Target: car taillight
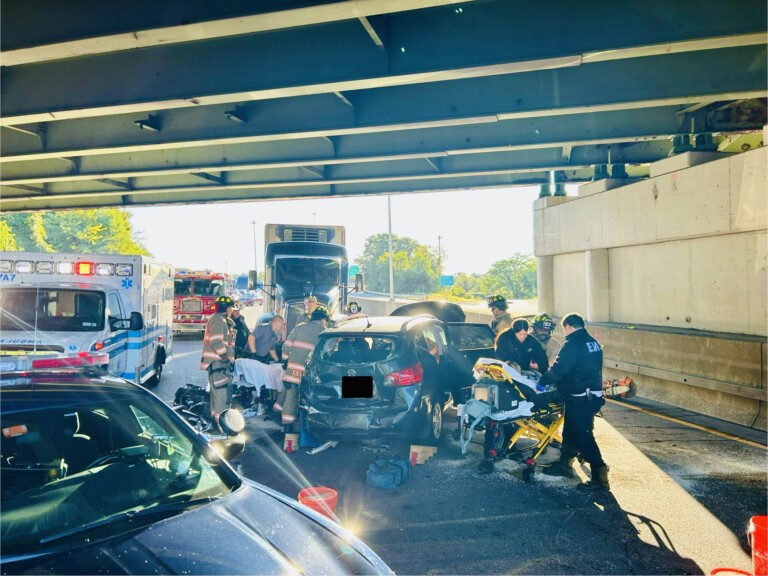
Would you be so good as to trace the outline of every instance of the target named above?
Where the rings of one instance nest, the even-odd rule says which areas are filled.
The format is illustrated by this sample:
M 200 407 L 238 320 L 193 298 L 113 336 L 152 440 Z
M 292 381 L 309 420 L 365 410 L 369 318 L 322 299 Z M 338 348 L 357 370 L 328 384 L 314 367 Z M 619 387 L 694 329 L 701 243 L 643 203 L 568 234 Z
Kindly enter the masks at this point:
M 53 358 L 43 358 L 32 361 L 32 369 L 45 369 L 69 367 L 77 367 L 93 365 L 104 365 L 109 363 L 109 354 L 79 354 L 76 356 L 68 356 Z
M 421 363 L 417 363 L 409 367 L 395 371 L 387 375 L 384 380 L 384 385 L 393 387 L 408 386 L 414 385 L 422 382 L 423 378 L 423 366 Z

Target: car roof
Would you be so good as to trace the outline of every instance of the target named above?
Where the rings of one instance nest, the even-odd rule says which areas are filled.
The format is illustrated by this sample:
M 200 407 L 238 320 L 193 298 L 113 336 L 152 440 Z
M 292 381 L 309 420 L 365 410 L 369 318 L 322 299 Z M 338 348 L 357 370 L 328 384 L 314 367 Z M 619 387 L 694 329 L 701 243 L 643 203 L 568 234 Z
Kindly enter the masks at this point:
M 432 316 L 427 315 L 415 316 L 375 316 L 373 317 L 363 316 L 351 318 L 343 321 L 338 325 L 327 329 L 321 334 L 325 337 L 332 336 L 366 334 L 370 333 L 383 334 L 397 334 L 403 332 L 412 325 L 430 321 L 437 322 L 439 321 Z

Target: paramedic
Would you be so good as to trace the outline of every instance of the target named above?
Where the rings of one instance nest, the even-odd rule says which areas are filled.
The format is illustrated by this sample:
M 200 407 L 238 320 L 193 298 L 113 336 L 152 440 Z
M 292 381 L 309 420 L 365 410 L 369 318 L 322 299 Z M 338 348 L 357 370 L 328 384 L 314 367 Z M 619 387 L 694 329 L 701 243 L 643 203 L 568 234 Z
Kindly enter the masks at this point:
M 500 334 L 504 330 L 510 327 L 512 323 L 511 315 L 507 312 L 508 308 L 508 305 L 505 298 L 500 295 L 496 295 L 488 297 L 488 305 L 494 318 L 491 323 L 491 327 L 496 335 Z
M 495 343 L 496 357 L 503 361 L 517 364 L 521 370 L 535 370 L 543 373 L 547 371 L 549 367 L 547 356 L 539 341 L 529 333 L 529 322 L 525 319 L 519 318 L 514 320 L 510 328 L 506 329 L 497 336 Z
M 253 358 L 265 364 L 269 364 L 271 359 L 275 363 L 280 362 L 275 347 L 281 339 L 284 323 L 284 319 L 281 315 L 275 314 L 269 323 L 260 324 L 254 329 L 248 338 L 248 347 Z
M 207 371 L 209 387 L 211 416 L 217 423 L 219 415 L 229 404 L 231 400 L 232 388 L 231 370 L 234 362 L 234 323 L 230 317 L 234 303 L 230 297 L 222 296 L 216 299 L 217 312 L 210 317 L 206 325 L 204 336 L 200 369 Z
M 296 421 L 298 412 L 299 388 L 305 369 L 305 362 L 318 340 L 320 333 L 325 330 L 329 314 L 327 309 L 322 306 L 317 306 L 312 313 L 310 321 L 296 326 L 291 332 L 282 347 L 282 358 L 285 365 L 285 373 L 283 379 L 284 391 L 279 394 L 277 400 L 273 406 L 273 410 L 281 412 L 281 424 L 286 428 L 286 432 L 297 431 Z
M 589 490 L 610 490 L 608 478 L 609 468 L 603 460 L 593 432 L 594 417 L 605 403 L 602 390 L 602 376 L 603 354 L 601 346 L 586 330 L 584 320 L 579 314 L 571 313 L 562 318 L 561 323 L 566 339 L 552 367 L 540 380 L 541 384 L 555 384 L 564 399 L 564 422 L 560 460 L 548 468 L 547 474 L 570 477 L 575 477 L 572 467 L 575 457 L 580 454 L 582 458 L 590 464 L 591 480 L 578 487 Z
M 547 357 L 551 363 L 559 352 L 561 345 L 559 340 L 551 338 L 555 327 L 555 323 L 549 315 L 545 313 L 540 313 L 534 319 L 532 325 L 532 334 L 540 343 L 547 353 Z

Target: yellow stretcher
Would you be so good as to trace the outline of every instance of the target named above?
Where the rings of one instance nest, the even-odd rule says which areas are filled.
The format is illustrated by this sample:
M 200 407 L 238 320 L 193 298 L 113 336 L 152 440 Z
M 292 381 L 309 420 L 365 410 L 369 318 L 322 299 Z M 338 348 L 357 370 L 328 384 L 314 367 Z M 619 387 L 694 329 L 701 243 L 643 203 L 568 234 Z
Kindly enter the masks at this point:
M 520 371 L 516 365 L 511 365 L 496 359 L 480 358 L 474 367 L 475 381 L 472 390 L 472 397 L 464 407 L 462 415 L 461 438 L 462 452 L 466 454 L 466 448 L 475 431 L 484 430 L 484 459 L 480 467 L 481 472 L 493 471 L 494 461 L 501 458 L 516 458 L 526 464 L 522 477 L 527 481 L 532 479 L 538 458 L 551 443 L 559 445 L 563 442 L 560 433 L 563 421 L 563 404 L 557 392 L 538 385 L 538 373 Z

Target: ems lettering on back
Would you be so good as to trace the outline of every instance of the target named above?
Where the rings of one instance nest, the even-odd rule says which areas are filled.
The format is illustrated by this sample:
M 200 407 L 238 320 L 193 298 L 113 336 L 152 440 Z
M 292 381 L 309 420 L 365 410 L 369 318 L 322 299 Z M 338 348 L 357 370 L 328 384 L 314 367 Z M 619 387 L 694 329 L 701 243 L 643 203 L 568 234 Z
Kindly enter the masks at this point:
M 587 342 L 586 344 L 589 353 L 592 353 L 601 351 L 601 349 L 599 343 L 595 341 L 591 341 L 593 342 Z

